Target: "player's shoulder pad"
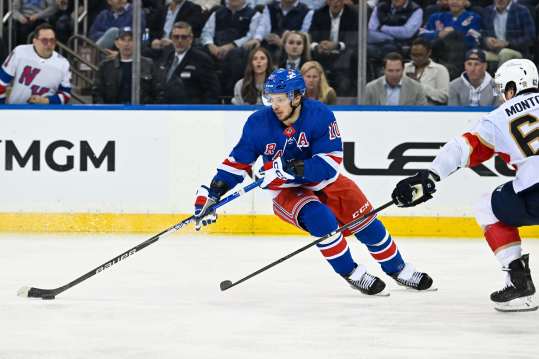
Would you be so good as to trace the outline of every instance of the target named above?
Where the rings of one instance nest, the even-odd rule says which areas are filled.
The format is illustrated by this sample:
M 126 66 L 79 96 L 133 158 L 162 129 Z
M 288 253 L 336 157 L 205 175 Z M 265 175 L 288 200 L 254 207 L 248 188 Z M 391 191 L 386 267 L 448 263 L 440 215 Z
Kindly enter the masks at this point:
M 329 124 L 335 121 L 335 117 L 333 113 L 329 107 L 321 102 L 309 99 L 304 99 L 304 105 L 311 119 L 316 121 L 320 123 L 325 123 Z

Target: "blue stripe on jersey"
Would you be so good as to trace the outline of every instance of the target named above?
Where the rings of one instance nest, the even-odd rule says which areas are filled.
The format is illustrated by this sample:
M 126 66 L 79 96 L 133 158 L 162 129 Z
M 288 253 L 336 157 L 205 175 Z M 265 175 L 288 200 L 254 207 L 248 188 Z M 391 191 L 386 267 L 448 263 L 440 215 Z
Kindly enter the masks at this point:
M 49 103 L 52 104 L 62 104 L 61 100 L 60 99 L 59 95 L 55 95 L 51 96 L 46 97 L 49 99 Z
M 1 66 L 0 69 L 0 81 L 6 85 L 8 84 L 12 81 L 13 77 L 6 72 L 4 70 Z

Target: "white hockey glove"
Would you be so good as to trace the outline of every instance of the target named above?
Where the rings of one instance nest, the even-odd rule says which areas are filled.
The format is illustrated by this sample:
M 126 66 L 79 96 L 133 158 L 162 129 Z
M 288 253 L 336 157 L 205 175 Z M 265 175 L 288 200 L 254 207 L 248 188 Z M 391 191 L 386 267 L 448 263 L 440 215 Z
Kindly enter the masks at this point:
M 398 182 L 392 193 L 393 202 L 400 207 L 412 207 L 424 202 L 432 198 L 432 194 L 436 191 L 435 182 L 439 181 L 440 177 L 432 171 L 426 170 L 421 170 L 415 175 L 404 179 Z
M 280 157 L 270 162 L 266 162 L 259 172 L 259 176 L 264 178 L 260 186 L 262 188 L 277 189 L 281 185 L 285 183 L 289 180 L 294 180 L 295 176 L 287 172 L 284 166 Z
M 214 196 L 210 196 L 208 187 L 203 185 L 197 190 L 196 195 L 194 217 L 195 215 L 195 228 L 198 232 L 202 226 L 206 226 L 210 224 L 215 223 L 217 219 L 217 215 L 215 210 L 210 208 L 211 206 L 219 201 L 219 198 Z

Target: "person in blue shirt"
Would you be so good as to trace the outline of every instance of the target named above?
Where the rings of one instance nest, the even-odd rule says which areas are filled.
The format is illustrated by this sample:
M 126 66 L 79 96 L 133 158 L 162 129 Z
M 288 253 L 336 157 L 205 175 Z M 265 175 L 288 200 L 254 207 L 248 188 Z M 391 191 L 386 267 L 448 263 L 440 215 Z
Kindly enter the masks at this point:
M 280 69 L 274 71 L 267 79 L 264 89 L 264 100 L 268 106 L 253 113 L 245 123 L 241 138 L 228 157 L 218 167 L 209 187 L 203 185 L 196 191 L 195 212 L 196 229 L 215 222 L 217 214 L 209 208 L 229 190 L 241 183 L 259 156 L 263 158 L 264 165 L 260 172 L 265 176 L 260 187 L 272 191 L 274 213 L 281 219 L 306 231 L 315 237 L 323 237 L 345 224 L 372 211 L 372 205 L 356 184 L 339 172 L 344 152 L 341 137 L 334 114 L 327 106 L 318 101 L 305 98 L 305 83 L 298 69 Z M 417 272 L 411 264 L 405 263 L 395 241 L 374 213 L 342 233 L 338 233 L 317 245 L 322 254 L 336 272 L 340 275 L 354 288 L 367 295 L 387 295 L 386 286 L 383 280 L 369 273 L 364 265 L 358 264 L 353 259 L 345 236 L 353 235 L 367 246 L 370 253 L 380 264 L 384 272 L 404 286 L 418 290 L 431 289 L 433 281 L 430 276 L 422 272 Z
M 449 11 L 435 13 L 430 16 L 427 23 L 424 28 L 420 30 L 419 36 L 430 42 L 432 46 L 433 59 L 447 67 L 450 74 L 451 79 L 458 77 L 463 71 L 464 56 L 467 50 L 474 48 L 479 47 L 481 38 L 481 19 L 480 15 L 472 11 L 466 9 L 467 0 L 449 0 Z

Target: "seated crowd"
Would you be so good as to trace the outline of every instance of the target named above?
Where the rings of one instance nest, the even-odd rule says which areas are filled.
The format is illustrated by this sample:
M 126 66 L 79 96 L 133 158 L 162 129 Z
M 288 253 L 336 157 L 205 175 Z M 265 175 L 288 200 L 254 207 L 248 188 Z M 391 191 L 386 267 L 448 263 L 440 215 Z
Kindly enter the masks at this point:
M 229 103 L 237 105 L 261 103 L 261 89 L 266 78 L 275 67 L 300 69 L 305 78 L 308 96 L 333 105 L 342 97 L 353 97 L 357 95 L 358 19 L 357 0 L 300 0 L 142 0 L 143 10 L 142 17 L 141 104 L 206 104 Z M 538 59 L 536 52 L 538 0 L 368 0 L 367 83 L 364 103 L 371 105 L 433 105 L 496 106 L 500 101 L 493 84 L 492 74 L 501 63 L 514 58 Z M 89 4 L 89 27 L 87 37 L 109 55 L 100 62 L 92 88 L 93 103 L 128 104 L 131 100 L 131 75 L 133 51 L 132 8 L 129 0 L 91 0 Z M 50 24 L 58 40 L 65 43 L 73 32 L 73 0 L 0 0 L 13 2 L 16 44 L 30 44 L 35 28 L 44 23 Z M 8 56 L 0 39 L 0 61 Z

